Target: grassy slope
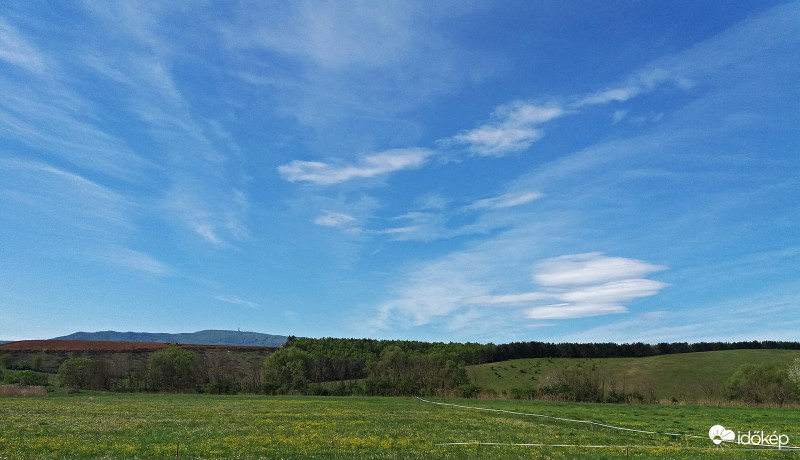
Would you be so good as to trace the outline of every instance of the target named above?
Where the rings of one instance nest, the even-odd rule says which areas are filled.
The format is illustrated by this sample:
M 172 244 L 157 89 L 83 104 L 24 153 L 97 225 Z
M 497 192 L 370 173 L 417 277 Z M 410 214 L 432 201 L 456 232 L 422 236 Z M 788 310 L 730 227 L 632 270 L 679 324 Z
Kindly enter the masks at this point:
M 628 390 L 652 386 L 658 399 L 699 400 L 703 398 L 703 387 L 720 386 L 744 363 L 766 364 L 775 363 L 787 367 L 800 353 L 795 350 L 726 350 L 720 351 L 665 355 L 642 358 L 546 358 L 512 360 L 468 367 L 468 371 L 471 381 L 484 389 L 500 392 L 518 388 L 537 388 L 538 380 L 554 367 L 580 367 L 590 369 L 594 366 L 597 370 L 611 376 Z
M 697 439 L 637 433 L 548 418 L 429 404 L 410 398 L 347 397 L 343 398 L 126 394 L 85 394 L 81 395 L 0 399 L 0 459 L 68 458 L 282 458 L 286 459 L 329 458 L 353 459 L 428 458 L 500 459 L 515 458 L 627 458 L 625 446 L 650 446 L 630 449 L 629 457 L 644 458 L 694 459 L 698 456 L 729 459 L 768 458 L 796 458 L 796 452 L 762 453 L 729 449 L 699 450 L 713 447 L 707 436 L 709 427 L 721 423 L 733 430 L 755 429 L 788 434 L 792 446 L 800 439 L 800 425 L 794 409 L 647 405 L 578 404 L 490 400 L 438 400 L 442 402 L 597 422 L 642 430 L 698 435 Z M 488 442 L 624 446 L 620 448 L 490 446 L 439 446 L 439 442 Z

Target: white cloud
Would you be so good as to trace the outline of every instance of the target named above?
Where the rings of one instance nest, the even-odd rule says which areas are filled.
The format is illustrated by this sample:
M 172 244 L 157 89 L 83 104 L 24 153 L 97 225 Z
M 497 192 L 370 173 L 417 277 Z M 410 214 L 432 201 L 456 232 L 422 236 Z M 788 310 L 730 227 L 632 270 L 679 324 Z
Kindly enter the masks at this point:
M 532 191 L 523 191 L 519 192 L 511 192 L 499 196 L 478 200 L 465 208 L 468 209 L 482 209 L 486 208 L 495 209 L 509 208 L 526 204 L 542 197 L 543 193 Z
M 332 227 L 347 227 L 356 223 L 357 219 L 347 214 L 323 210 L 323 214 L 317 217 L 314 221 L 316 225 Z
M 278 167 L 279 174 L 286 180 L 292 182 L 306 182 L 318 185 L 331 185 L 348 181 L 357 178 L 370 178 L 401 170 L 418 168 L 424 164 L 432 153 L 430 150 L 422 148 L 409 148 L 392 150 L 370 155 L 363 156 L 357 164 L 351 165 L 335 165 L 327 163 L 295 160 L 287 164 Z
M 637 278 L 666 268 L 637 260 L 618 257 L 609 257 L 596 252 L 582 254 L 568 255 L 547 259 L 535 265 L 533 279 L 545 289 L 539 291 L 516 294 L 507 294 L 484 296 L 464 300 L 471 304 L 490 306 L 516 306 L 551 299 L 561 303 L 533 307 L 525 310 L 525 317 L 532 319 L 566 319 L 628 312 L 623 303 L 639 298 L 652 296 L 668 285 L 660 282 L 642 278 Z
M 629 311 L 623 305 L 607 304 L 573 304 L 565 303 L 563 304 L 551 305 L 531 308 L 525 311 L 525 317 L 529 319 L 571 319 L 612 314 L 625 313 Z
M 246 9 L 248 16 L 242 16 L 236 24 L 223 31 L 227 39 L 236 46 L 265 48 L 307 60 L 327 69 L 338 70 L 352 66 L 381 67 L 395 63 L 411 52 L 417 38 L 413 33 L 413 11 L 408 8 L 395 8 L 389 4 L 353 3 L 345 5 L 334 2 L 294 2 L 290 4 L 269 6 L 269 23 L 252 19 L 265 16 L 259 13 L 257 4 Z
M 331 211 L 323 210 L 321 215 L 318 216 L 314 221 L 315 224 L 320 226 L 338 228 L 350 234 L 361 234 L 362 230 L 357 219 L 349 214 L 333 212 Z
M 482 296 L 472 298 L 464 299 L 466 303 L 479 305 L 490 306 L 494 305 L 499 306 L 510 306 L 529 303 L 545 299 L 552 298 L 552 294 L 541 292 L 526 292 L 528 293 L 509 294 Z
M 442 210 L 446 209 L 451 200 L 450 200 L 443 196 L 438 194 L 427 194 L 417 199 L 417 205 L 419 209 L 430 210 Z
M 568 255 L 543 260 L 536 265 L 533 281 L 540 285 L 552 286 L 590 285 L 612 281 L 635 278 L 657 271 L 663 270 L 667 267 L 651 264 L 640 260 L 617 257 L 608 257 L 598 252 Z
M 571 302 L 579 303 L 582 302 L 611 303 L 630 300 L 641 297 L 651 296 L 657 294 L 659 290 L 666 286 L 664 283 L 646 279 L 626 279 L 602 284 L 582 287 L 560 295 L 559 298 Z
M 392 298 L 379 304 L 376 309 L 377 313 L 373 320 L 364 324 L 366 330 L 377 328 L 383 329 L 422 326 L 448 318 L 463 307 L 463 297 L 475 297 L 485 294 L 486 290 L 477 280 L 487 267 L 470 253 L 456 253 L 437 261 L 420 265 L 409 271 L 401 284 L 391 290 Z
M 213 299 L 223 302 L 235 305 L 242 306 L 249 308 L 256 308 L 259 306 L 257 303 L 247 300 L 241 298 L 237 296 L 225 295 L 217 295 Z
M 250 232 L 245 223 L 246 217 L 250 207 L 247 197 L 244 192 L 233 190 L 226 194 L 222 187 L 212 191 L 202 189 L 197 180 L 188 180 L 176 184 L 164 197 L 164 205 L 169 214 L 173 216 L 191 231 L 199 235 L 207 242 L 220 247 L 229 247 L 232 241 L 244 241 L 250 239 Z M 213 183 L 209 177 L 209 184 Z
M 493 121 L 476 128 L 457 135 L 445 142 L 467 145 L 469 150 L 477 155 L 499 157 L 507 154 L 524 150 L 543 136 L 543 132 L 538 125 L 565 115 L 564 108 L 554 105 L 538 105 L 521 101 L 516 101 L 499 107 L 492 114 Z
M 631 77 L 625 85 L 618 87 L 610 88 L 596 92 L 580 98 L 575 105 L 579 107 L 586 105 L 600 105 L 615 102 L 624 102 L 646 92 L 652 91 L 659 86 L 666 83 L 672 83 L 678 87 L 685 89 L 692 85 L 690 81 L 678 74 L 672 73 L 662 68 L 653 68 L 641 72 Z
M 45 69 L 44 58 L 38 50 L 24 39 L 16 28 L 7 23 L 3 18 L 0 18 L 0 59 L 35 73 L 42 73 Z
M 376 231 L 377 234 L 382 234 L 391 235 L 393 239 L 399 241 L 406 240 L 431 241 L 440 238 L 449 236 L 451 232 L 445 228 L 447 221 L 446 215 L 438 212 L 411 211 L 394 219 L 409 222 L 405 225 Z
M 0 211 L 6 206 L 22 206 L 33 212 L 12 211 L 13 207 L 6 211 L 7 215 L 15 215 L 18 222 L 36 227 L 46 223 L 41 229 L 67 237 L 69 235 L 89 234 L 94 241 L 107 241 L 115 239 L 119 234 L 127 234 L 132 228 L 131 215 L 134 211 L 126 199 L 112 190 L 78 174 L 43 163 L 10 159 L 0 159 L 0 171 L 4 176 L 4 181 L 0 185 L 0 194 L 10 199 L 0 201 Z
M 169 267 L 149 254 L 127 248 L 117 247 L 108 250 L 97 257 L 105 262 L 125 268 L 139 271 L 154 275 L 168 275 L 170 271 Z

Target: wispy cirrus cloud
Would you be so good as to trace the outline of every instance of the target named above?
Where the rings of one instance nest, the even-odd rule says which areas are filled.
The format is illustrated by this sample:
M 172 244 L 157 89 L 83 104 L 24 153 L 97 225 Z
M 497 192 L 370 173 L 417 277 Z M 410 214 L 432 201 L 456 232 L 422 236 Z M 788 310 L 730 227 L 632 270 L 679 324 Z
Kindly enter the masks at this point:
M 356 164 L 336 164 L 321 162 L 295 160 L 289 163 L 278 167 L 279 174 L 286 180 L 292 182 L 304 182 L 317 185 L 332 185 L 359 178 L 364 179 L 371 178 L 406 169 L 414 169 L 424 165 L 432 154 L 430 150 L 422 148 L 412 148 L 408 149 L 398 149 L 362 156 Z
M 544 136 L 543 124 L 570 114 L 578 114 L 582 108 L 587 106 L 608 104 L 614 102 L 624 102 L 669 83 L 681 89 L 686 89 L 692 87 L 692 82 L 677 71 L 669 71 L 659 67 L 641 71 L 632 76 L 624 84 L 581 96 L 576 96 L 560 102 L 541 104 L 518 100 L 498 106 L 491 115 L 491 121 L 475 128 L 464 131 L 452 137 L 438 141 L 442 145 L 465 145 L 470 152 L 479 156 L 490 157 L 499 157 L 525 150 Z M 613 121 L 618 122 L 625 116 L 626 112 L 617 110 Z
M 323 214 L 317 217 L 314 221 L 314 223 L 321 226 L 336 227 L 345 227 L 350 226 L 356 223 L 357 219 L 350 215 L 343 213 L 339 213 L 326 210 L 323 210 Z
M 662 85 L 672 83 L 677 87 L 683 89 L 689 89 L 692 85 L 691 81 L 687 78 L 674 71 L 670 71 L 666 69 L 659 67 L 642 71 L 632 76 L 625 84 L 595 92 L 581 97 L 575 102 L 574 107 L 578 108 L 589 105 L 600 105 L 615 102 L 625 102 L 639 95 L 653 90 Z
M 327 210 L 323 210 L 321 215 L 320 215 L 314 219 L 314 223 L 319 226 L 336 228 L 350 234 L 360 234 L 364 231 L 360 226 L 358 219 L 348 214 L 344 213 L 335 212 Z
M 258 308 L 259 304 L 255 302 L 243 299 L 237 296 L 229 295 L 216 295 L 214 299 L 222 302 L 234 305 L 241 306 L 253 309 Z
M 473 129 L 461 133 L 441 142 L 447 144 L 466 145 L 468 150 L 479 156 L 499 157 L 526 149 L 543 136 L 543 131 L 539 126 L 548 121 L 561 117 L 566 113 L 565 109 L 557 105 L 542 105 L 521 101 L 516 101 L 499 106 L 492 114 L 492 121 Z
M 0 187 L 0 192 L 5 198 L 0 204 L 9 206 L 9 215 L 16 215 L 17 224 L 35 227 L 46 221 L 48 225 L 41 227 L 41 231 L 53 232 L 66 236 L 80 234 L 91 235 L 94 240 L 103 241 L 114 239 L 116 235 L 129 233 L 132 228 L 131 216 L 134 207 L 122 195 L 81 175 L 56 167 L 44 162 L 9 158 L 0 160 L 0 170 L 5 178 Z M 25 212 L 11 212 L 14 207 Z
M 525 190 L 523 191 L 507 193 L 497 196 L 478 200 L 465 207 L 466 210 L 491 209 L 498 209 L 509 208 L 524 205 L 545 196 L 541 193 L 536 191 Z
M 42 251 L 50 251 L 45 257 L 65 255 L 72 258 L 76 251 L 94 262 L 147 274 L 161 276 L 169 275 L 172 271 L 169 266 L 148 253 L 126 247 L 125 239 L 135 231 L 135 216 L 141 211 L 138 205 L 120 193 L 76 173 L 61 169 L 46 163 L 13 159 L 0 160 L 0 174 L 9 179 L 0 186 L 0 210 L 15 216 L 14 224 L 29 231 L 32 242 L 44 234 L 55 236 L 60 243 L 53 247 L 43 247 Z
M 372 234 L 384 235 L 395 241 L 430 241 L 487 232 L 507 224 L 505 218 L 498 218 L 497 214 L 512 208 L 525 205 L 540 198 L 545 195 L 532 190 L 520 190 L 477 200 L 467 205 L 454 208 L 447 208 L 452 201 L 438 195 L 426 195 L 417 200 L 418 205 L 417 209 L 392 218 L 392 221 L 400 221 L 402 225 L 371 231 Z M 466 224 L 453 225 L 453 221 L 468 220 Z
M 122 247 L 113 247 L 99 253 L 97 258 L 104 263 L 153 275 L 163 276 L 171 273 L 171 269 L 164 263 L 149 254 L 128 248 Z
M 33 44 L 26 40 L 16 28 L 0 17 L 0 59 L 9 63 L 23 68 L 34 73 L 41 73 L 46 69 L 45 58 Z
M 479 249 L 451 254 L 444 258 L 423 265 L 409 274 L 392 299 L 379 303 L 370 326 L 377 328 L 436 326 L 451 330 L 477 332 L 487 325 L 495 329 L 505 327 L 518 331 L 529 320 L 527 327 L 542 327 L 541 322 L 625 313 L 630 301 L 658 294 L 668 284 L 645 278 L 648 274 L 667 269 L 666 267 L 635 259 L 608 256 L 599 252 L 566 255 L 542 260 L 534 264 L 530 280 L 538 284 L 538 289 L 528 292 L 506 293 L 491 293 L 502 289 L 512 276 L 505 272 L 510 267 L 519 267 L 529 250 L 523 247 L 508 245 L 509 241 L 497 241 Z

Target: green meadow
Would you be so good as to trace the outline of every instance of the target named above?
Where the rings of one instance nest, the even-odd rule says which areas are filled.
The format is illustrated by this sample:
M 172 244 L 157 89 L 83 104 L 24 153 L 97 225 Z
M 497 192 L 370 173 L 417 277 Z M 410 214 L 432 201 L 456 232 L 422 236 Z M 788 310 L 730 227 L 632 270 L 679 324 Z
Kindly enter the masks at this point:
M 683 402 L 695 402 L 722 399 L 722 390 L 726 382 L 742 364 L 776 364 L 787 368 L 800 354 L 797 350 L 759 349 L 741 349 L 664 355 L 636 358 L 544 358 L 522 359 L 471 366 L 467 368 L 470 381 L 483 389 L 500 394 L 516 389 L 537 388 L 541 379 L 554 369 L 580 368 L 588 370 L 594 369 L 620 388 L 654 393 L 657 400 L 668 401 L 672 399 Z
M 0 399 L 0 459 L 102 459 L 171 458 L 346 458 L 350 459 L 435 458 L 469 459 L 546 458 L 694 458 L 703 457 L 731 459 L 760 458 L 797 458 L 798 451 L 740 450 L 741 446 L 714 447 L 708 437 L 709 427 L 720 424 L 732 430 L 757 430 L 788 435 L 790 445 L 800 445 L 800 415 L 792 408 L 555 403 L 515 400 L 435 399 L 436 405 L 413 398 L 220 396 L 177 394 L 137 394 L 83 393 L 72 395 L 63 394 L 46 397 L 9 397 Z M 541 416 L 588 421 L 663 434 L 641 433 Z M 515 446 L 507 444 L 540 444 L 549 446 Z M 675 433 L 689 436 L 669 436 L 662 433 Z M 475 408 L 500 410 L 509 412 L 479 410 Z M 447 443 L 470 443 L 462 445 L 443 445 Z

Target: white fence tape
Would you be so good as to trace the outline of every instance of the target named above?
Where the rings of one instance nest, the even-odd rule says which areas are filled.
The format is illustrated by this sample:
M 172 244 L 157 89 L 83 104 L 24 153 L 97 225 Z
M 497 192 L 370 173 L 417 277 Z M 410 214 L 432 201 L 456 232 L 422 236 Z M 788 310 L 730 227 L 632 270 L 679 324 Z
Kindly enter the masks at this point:
M 483 411 L 504 413 L 516 415 L 536 417 L 568 422 L 585 424 L 603 427 L 611 429 L 640 433 L 657 435 L 699 439 L 708 439 L 708 436 L 702 436 L 678 433 L 664 433 L 616 426 L 592 421 L 572 419 L 547 415 L 513 411 L 502 409 L 478 407 L 461 405 L 427 400 L 419 397 L 414 398 L 425 403 L 467 409 Z M 698 449 L 702 450 L 714 448 L 712 447 L 702 447 L 656 446 L 612 446 L 590 445 L 544 444 L 473 442 L 464 442 L 462 443 L 441 443 L 436 445 L 484 445 L 507 446 L 528 446 L 551 447 L 576 447 L 599 448 L 653 448 Z M 778 448 L 771 448 L 766 446 L 759 448 L 738 448 L 735 450 L 778 450 Z M 782 446 L 782 449 L 800 449 L 800 447 L 792 446 Z M 727 447 L 738 444 L 725 441 L 723 444 Z

